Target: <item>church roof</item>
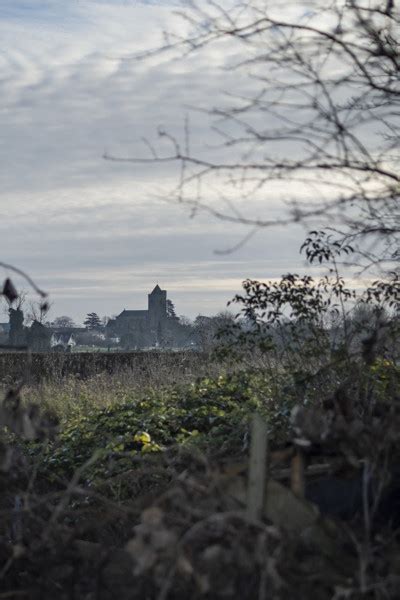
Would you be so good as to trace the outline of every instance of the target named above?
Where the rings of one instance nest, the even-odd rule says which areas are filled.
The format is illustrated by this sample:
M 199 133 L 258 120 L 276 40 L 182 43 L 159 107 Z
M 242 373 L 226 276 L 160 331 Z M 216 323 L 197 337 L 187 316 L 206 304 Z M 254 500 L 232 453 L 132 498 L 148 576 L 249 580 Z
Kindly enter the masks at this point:
M 58 343 L 62 343 L 67 344 L 71 341 L 71 338 L 73 341 L 73 334 L 65 333 L 55 333 L 54 336 L 54 341 Z
M 157 284 L 152 291 L 150 295 L 157 293 L 164 291 L 162 290 L 161 289 L 158 284 Z
M 128 310 L 124 309 L 117 318 L 120 317 L 142 318 L 148 316 L 148 311 L 146 310 Z

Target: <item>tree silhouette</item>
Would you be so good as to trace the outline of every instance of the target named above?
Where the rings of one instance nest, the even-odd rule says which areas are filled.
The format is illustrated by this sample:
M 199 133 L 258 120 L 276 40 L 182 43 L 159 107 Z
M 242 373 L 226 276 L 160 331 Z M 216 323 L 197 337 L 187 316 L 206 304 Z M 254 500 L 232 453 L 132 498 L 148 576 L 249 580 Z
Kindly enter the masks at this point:
M 52 326 L 56 328 L 71 328 L 75 327 L 75 324 L 72 318 L 68 316 L 64 315 L 58 317 L 53 321 Z
M 84 322 L 84 324 L 88 330 L 91 330 L 96 329 L 102 326 L 102 323 L 100 317 L 94 312 L 90 312 L 92 313 L 88 313 Z
M 167 299 L 166 304 L 167 316 L 170 318 L 174 319 L 178 319 L 176 312 L 174 303 L 169 299 Z

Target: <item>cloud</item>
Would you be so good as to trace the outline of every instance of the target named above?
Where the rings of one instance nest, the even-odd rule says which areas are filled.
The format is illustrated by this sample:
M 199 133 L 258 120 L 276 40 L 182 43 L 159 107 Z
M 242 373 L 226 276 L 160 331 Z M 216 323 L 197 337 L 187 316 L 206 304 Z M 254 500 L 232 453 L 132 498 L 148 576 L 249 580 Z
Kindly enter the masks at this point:
M 246 276 L 270 277 L 290 269 L 290 255 L 297 249 L 303 232 L 285 232 L 285 247 L 282 243 L 282 230 L 259 235 L 236 254 L 217 258 L 213 250 L 229 248 L 239 241 L 246 231 L 203 215 L 190 221 L 187 212 L 162 200 L 177 176 L 175 167 L 137 166 L 103 161 L 103 151 L 126 156 L 149 156 L 142 137 L 152 137 L 157 144 L 156 128 L 161 124 L 177 135 L 181 135 L 187 105 L 205 105 L 223 98 L 223 89 L 235 85 L 235 73 L 221 70 L 227 56 L 219 49 L 183 60 L 168 60 L 161 55 L 150 62 L 135 60 L 137 53 L 160 45 L 163 29 L 183 28 L 175 14 L 176 2 L 89 0 L 62 2 L 55 0 L 2 0 L 0 8 L 0 38 L 3 42 L 0 57 L 0 161 L 0 228 L 4 259 L 28 269 L 56 299 L 55 313 L 69 313 L 78 320 L 89 310 L 113 314 L 125 306 L 139 306 L 144 293 L 158 280 L 182 302 L 182 311 L 192 315 L 221 309 Z M 191 113 L 191 130 L 201 152 L 207 151 L 207 114 Z M 262 196 L 243 200 L 243 210 L 256 214 L 266 201 Z

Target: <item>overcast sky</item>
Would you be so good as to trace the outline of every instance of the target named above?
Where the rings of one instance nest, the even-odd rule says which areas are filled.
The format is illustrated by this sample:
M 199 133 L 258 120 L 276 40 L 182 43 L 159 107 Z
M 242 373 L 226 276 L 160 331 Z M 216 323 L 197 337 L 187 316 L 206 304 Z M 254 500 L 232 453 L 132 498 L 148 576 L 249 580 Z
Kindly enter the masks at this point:
M 128 0 L 0 0 L 0 161 L 0 229 L 2 244 L 2 259 L 28 271 L 54 302 L 52 315 L 69 314 L 80 323 L 87 312 L 95 311 L 102 315 L 115 315 L 125 308 L 145 308 L 149 291 L 159 282 L 174 302 L 179 315 L 211 314 L 223 309 L 244 278 L 273 278 L 299 266 L 298 249 L 304 233 L 299 229 L 271 230 L 260 232 L 239 250 L 224 255 L 217 252 L 234 246 L 247 231 L 202 214 L 191 219 L 186 210 L 169 202 L 166 194 L 177 177 L 174 169 L 109 162 L 102 158 L 104 152 L 125 156 L 148 156 L 143 136 L 156 141 L 158 125 L 180 136 L 189 105 L 204 106 L 235 83 L 232 74 L 221 71 L 226 57 L 217 50 L 186 60 L 137 61 L 135 53 L 161 44 L 163 29 L 181 28 L 173 2 Z M 190 116 L 194 142 L 200 148 L 207 140 L 207 117 L 196 112 Z

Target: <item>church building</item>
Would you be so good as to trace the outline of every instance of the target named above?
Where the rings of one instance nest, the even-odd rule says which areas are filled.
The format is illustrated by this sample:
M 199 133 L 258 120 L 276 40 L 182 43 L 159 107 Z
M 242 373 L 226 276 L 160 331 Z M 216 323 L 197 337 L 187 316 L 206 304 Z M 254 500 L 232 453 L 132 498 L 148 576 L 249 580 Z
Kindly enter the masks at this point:
M 130 348 L 156 347 L 163 346 L 167 327 L 167 291 L 161 289 L 158 284 L 148 296 L 148 310 L 128 310 L 124 309 L 116 318 L 109 321 L 107 325 L 108 334 L 114 336 L 118 336 L 123 347 Z

